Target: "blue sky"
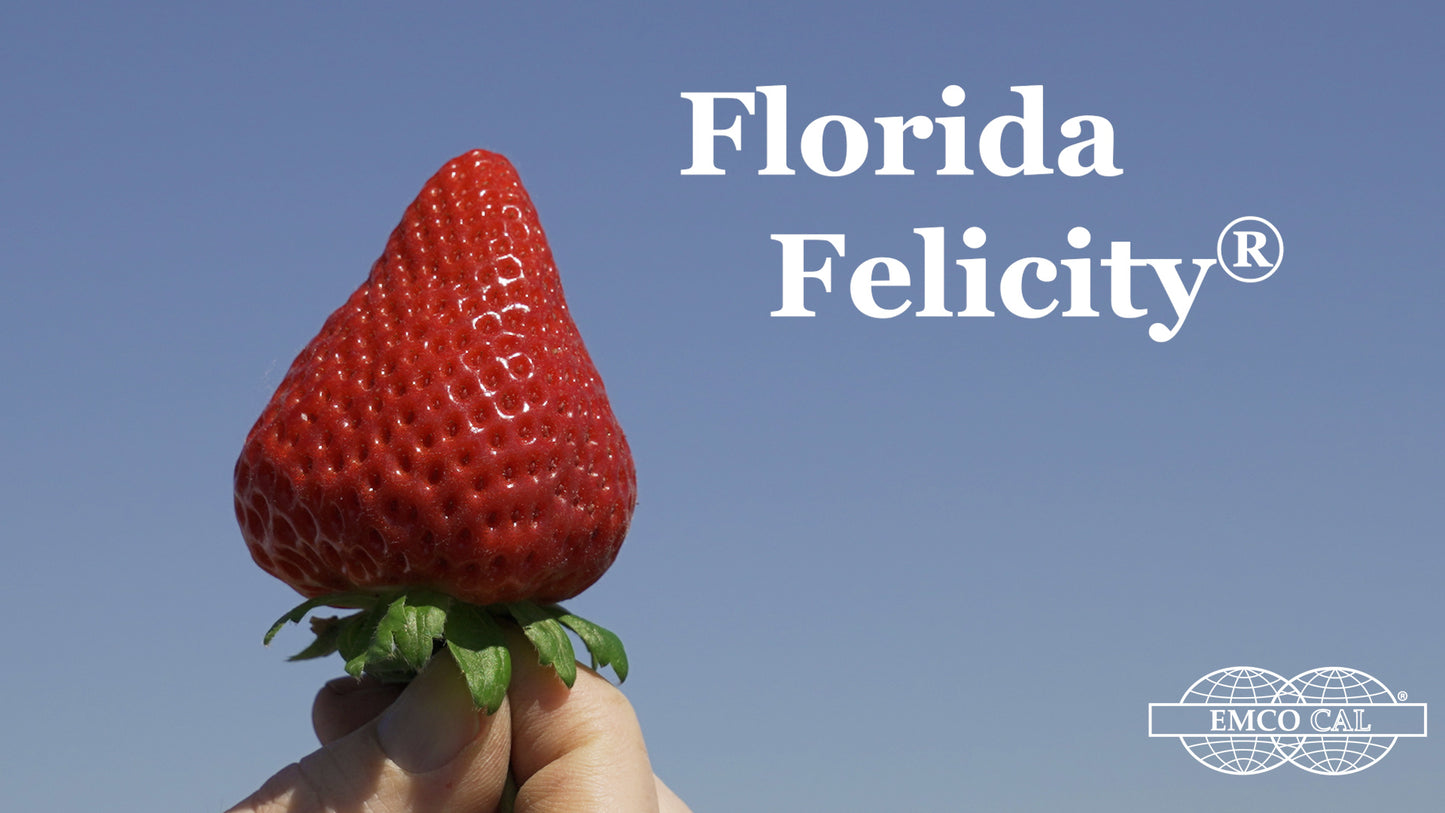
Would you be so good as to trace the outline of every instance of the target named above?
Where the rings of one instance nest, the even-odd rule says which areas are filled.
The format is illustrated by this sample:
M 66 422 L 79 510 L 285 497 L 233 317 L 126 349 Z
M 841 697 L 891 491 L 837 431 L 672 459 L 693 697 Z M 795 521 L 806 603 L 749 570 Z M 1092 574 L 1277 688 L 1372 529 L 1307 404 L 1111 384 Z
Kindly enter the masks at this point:
M 1442 739 L 1402 740 L 1382 763 L 1354 777 L 1327 779 L 1286 767 L 1256 778 L 1223 777 L 1196 764 L 1177 743 L 1145 737 L 1146 704 L 1173 701 L 1204 673 L 1244 663 L 1289 676 L 1317 666 L 1356 666 L 1419 701 L 1445 700 L 1445 660 L 1439 656 L 1442 414 L 1439 226 L 1443 210 L 1440 14 L 1344 4 L 821 4 L 600 9 L 353 3 L 346 12 L 140 4 L 9 9 L 0 50 L 0 240 L 6 248 L 0 496 L 7 517 L 0 586 L 18 617 L 0 717 L 0 796 L 18 810 L 221 810 L 312 746 L 310 696 L 341 664 L 284 664 L 298 637 L 263 650 L 259 636 L 295 595 L 250 563 L 231 512 L 230 473 L 243 437 L 295 354 L 363 277 L 407 203 L 434 169 L 473 146 L 508 154 L 540 208 L 573 310 L 638 458 L 640 501 L 632 533 L 614 570 L 572 606 L 624 634 L 635 667 L 626 687 L 642 718 L 657 771 L 697 810 L 1001 810 L 1428 809 L 1445 791 Z M 967 116 L 970 151 L 987 120 L 1021 112 L 1013 86 L 1043 85 L 1046 158 L 1056 160 L 1065 118 L 1095 114 L 1112 122 L 1119 177 L 997 176 L 939 176 L 940 141 L 918 143 L 913 176 L 877 176 L 878 154 L 846 178 L 808 173 L 798 155 L 802 128 L 818 117 Z M 879 289 L 879 303 L 921 302 L 921 227 L 945 231 L 948 260 L 986 256 L 992 281 L 1019 257 L 1092 258 L 1099 318 L 869 319 L 851 305 L 847 277 L 867 257 L 894 256 L 916 277 L 908 291 Z M 1221 227 L 1244 214 L 1268 218 L 1289 248 L 1276 276 L 1251 286 L 1211 270 L 1179 335 L 1163 345 L 1147 338 L 1149 319 L 1111 317 L 1100 260 L 1121 240 L 1140 258 L 1211 258 Z M 723 177 L 690 177 L 689 92 L 737 92 L 787 84 L 792 176 L 761 176 L 763 117 L 744 119 L 742 151 L 719 150 Z M 809 282 L 810 318 L 772 318 L 783 288 L 778 234 L 846 234 L 830 294 Z M 976 253 L 959 243 L 969 225 L 990 236 Z M 955 111 L 939 95 L 951 83 L 968 91 Z M 1094 237 L 1081 251 L 1064 239 L 1078 225 Z M 1164 303 L 1140 278 L 1140 306 Z M 1026 289 L 1045 302 L 1064 282 Z

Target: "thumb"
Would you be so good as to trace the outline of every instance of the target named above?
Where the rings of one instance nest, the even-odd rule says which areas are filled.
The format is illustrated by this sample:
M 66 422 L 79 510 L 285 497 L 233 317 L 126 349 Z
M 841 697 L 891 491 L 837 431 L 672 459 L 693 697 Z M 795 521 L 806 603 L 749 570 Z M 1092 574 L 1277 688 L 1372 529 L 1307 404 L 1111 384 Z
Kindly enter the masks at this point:
M 506 703 L 495 715 L 487 716 L 475 710 L 464 679 L 450 654 L 439 653 L 388 709 L 376 719 L 335 740 L 276 774 L 261 788 L 227 813 L 342 813 L 391 810 L 450 811 L 492 810 L 498 805 L 507 771 L 510 734 L 510 713 Z

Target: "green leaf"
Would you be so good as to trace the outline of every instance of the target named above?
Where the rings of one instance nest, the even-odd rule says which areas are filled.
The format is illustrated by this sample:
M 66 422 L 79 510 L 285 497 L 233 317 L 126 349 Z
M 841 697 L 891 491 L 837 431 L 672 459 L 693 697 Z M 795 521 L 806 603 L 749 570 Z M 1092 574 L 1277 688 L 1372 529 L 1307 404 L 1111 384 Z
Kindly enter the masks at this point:
M 629 667 L 626 653 L 621 639 L 608 629 L 568 612 L 560 606 L 553 605 L 543 609 L 578 635 L 590 652 L 594 662 L 594 668 L 611 665 L 620 682 L 625 682 Z
M 288 623 L 299 623 L 305 616 L 318 607 L 327 606 L 353 608 L 370 607 L 377 598 L 370 594 L 355 592 L 339 592 L 323 595 L 306 601 L 294 608 L 275 622 L 269 630 L 264 639 L 264 644 L 269 645 L 277 633 Z
M 421 664 L 416 666 L 411 657 L 413 653 L 402 650 L 402 645 L 410 643 L 415 636 L 407 633 L 408 619 L 406 597 L 403 593 L 389 603 L 377 622 L 375 630 L 367 644 L 366 650 L 363 655 L 363 669 L 366 665 L 386 663 L 398 656 L 404 661 L 419 670 L 430 655 L 430 646 L 421 660 Z
M 299 623 L 313 610 L 322 606 L 326 606 L 326 597 L 322 596 L 305 602 L 295 607 L 276 621 L 270 628 L 264 638 L 264 645 L 269 646 L 272 640 L 287 623 Z
M 492 715 L 499 708 L 509 686 L 512 668 L 511 659 L 501 629 L 487 613 L 473 605 L 455 602 L 446 616 L 445 629 L 446 644 L 464 675 L 475 706 Z
M 536 650 L 543 665 L 551 665 L 568 689 L 574 685 L 576 677 L 576 658 L 571 642 L 566 631 L 558 621 L 532 602 L 517 602 L 506 605 L 507 610 L 522 627 L 524 633 Z
M 312 618 L 315 640 L 290 660 L 318 658 L 337 651 L 345 662 L 346 673 L 359 677 L 365 673 L 385 681 L 410 681 L 427 664 L 441 641 L 461 667 L 476 707 L 494 714 L 504 698 L 511 678 L 512 661 L 498 620 L 507 616 L 516 621 L 536 651 L 540 664 L 551 666 L 568 687 L 575 685 L 577 662 L 569 631 L 577 635 L 591 654 L 593 667 L 611 666 L 621 682 L 628 674 L 628 661 L 621 640 L 610 631 L 554 605 L 541 606 L 529 601 L 485 607 L 464 603 L 436 591 L 419 588 L 385 593 L 339 592 L 307 600 L 280 618 L 265 634 L 267 645 L 287 623 L 297 623 L 321 606 L 353 608 L 360 611 L 341 618 Z
M 408 607 L 412 610 L 416 625 L 417 634 L 435 640 L 444 637 L 447 614 L 454 602 L 451 598 L 443 594 L 425 590 L 417 590 L 408 594 Z
M 346 660 L 345 671 L 354 677 L 361 677 L 367 665 L 369 652 L 377 635 L 378 627 L 390 608 L 390 605 L 378 604 L 370 609 L 346 619 L 347 624 L 338 637 L 338 651 Z
M 327 656 L 337 651 L 337 642 L 345 622 L 342 618 L 333 617 L 324 619 L 312 618 L 312 627 L 317 639 L 300 652 L 290 657 L 288 661 L 296 661 L 314 659 Z

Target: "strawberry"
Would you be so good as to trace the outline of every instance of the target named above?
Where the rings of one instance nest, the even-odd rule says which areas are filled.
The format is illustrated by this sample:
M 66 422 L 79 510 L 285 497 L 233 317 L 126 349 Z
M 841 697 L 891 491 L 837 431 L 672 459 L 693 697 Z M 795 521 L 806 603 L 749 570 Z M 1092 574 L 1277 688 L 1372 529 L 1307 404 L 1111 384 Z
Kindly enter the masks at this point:
M 615 635 L 554 605 L 592 585 L 615 560 L 635 506 L 635 470 L 629 447 L 566 305 L 556 267 L 533 205 L 510 163 L 500 155 L 476 149 L 445 164 L 407 209 L 366 280 L 299 355 L 246 439 L 235 469 L 235 508 L 243 536 L 256 563 L 309 598 L 271 628 L 267 643 L 283 625 L 326 605 L 359 610 L 346 618 L 312 621 L 319 638 L 297 658 L 341 652 L 349 672 L 404 680 L 415 674 L 439 647 L 449 648 L 466 674 L 479 708 L 496 709 L 511 673 L 497 620 L 515 621 L 569 685 L 576 668 L 566 627 L 577 633 L 599 664 L 609 663 L 625 679 L 626 657 Z

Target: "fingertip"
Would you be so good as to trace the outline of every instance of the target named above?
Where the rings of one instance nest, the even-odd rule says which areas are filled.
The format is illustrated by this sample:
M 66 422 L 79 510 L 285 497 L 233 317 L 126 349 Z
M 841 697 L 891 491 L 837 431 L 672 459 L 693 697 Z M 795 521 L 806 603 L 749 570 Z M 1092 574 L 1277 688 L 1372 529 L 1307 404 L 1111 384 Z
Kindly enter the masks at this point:
M 456 664 L 436 659 L 396 698 L 397 687 L 369 682 L 331 682 L 318 693 L 316 704 L 318 735 L 325 737 L 347 727 L 340 721 L 348 715 L 361 716 L 381 704 L 383 713 L 277 773 L 262 788 L 234 809 L 238 813 L 317 813 L 342 810 L 491 810 L 501 796 L 507 770 L 510 730 L 507 705 L 489 718 L 476 711 Z
M 329 681 L 319 690 L 313 703 L 312 714 L 313 727 L 321 744 L 326 745 L 347 735 L 375 719 L 396 700 L 406 686 L 402 684 L 386 684 L 369 677 L 355 678 L 347 676 Z
M 592 670 L 579 667 L 576 681 L 569 691 L 553 670 L 518 652 L 508 701 L 512 717 L 512 768 L 520 785 L 519 810 L 524 800 L 541 799 L 566 810 L 603 809 L 631 810 L 654 809 L 657 803 L 657 791 L 641 730 L 633 707 L 621 691 Z

